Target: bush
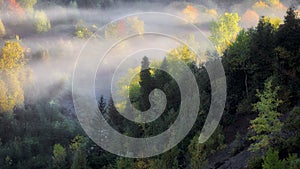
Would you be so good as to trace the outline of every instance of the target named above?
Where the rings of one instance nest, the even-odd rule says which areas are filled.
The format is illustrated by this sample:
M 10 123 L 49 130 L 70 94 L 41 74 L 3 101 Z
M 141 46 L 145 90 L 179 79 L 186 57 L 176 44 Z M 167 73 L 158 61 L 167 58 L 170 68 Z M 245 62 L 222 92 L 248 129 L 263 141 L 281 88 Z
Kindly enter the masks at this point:
M 262 169 L 262 164 L 263 160 L 260 156 L 256 155 L 252 156 L 248 161 L 248 168 L 251 169 Z
M 82 39 L 86 39 L 90 38 L 93 34 L 93 32 L 88 26 L 87 27 L 83 21 L 80 21 L 76 24 L 75 29 L 75 36 Z M 94 27 L 96 27 L 95 25 Z
M 244 99 L 238 104 L 236 112 L 242 114 L 251 113 L 252 107 L 251 98 L 246 98 Z
M 296 151 L 300 149 L 300 127 L 299 129 L 300 123 L 300 108 L 298 107 L 294 107 L 292 111 L 290 113 L 288 117 L 284 123 L 285 124 L 283 128 L 284 128 L 284 134 L 286 135 L 285 142 L 283 142 L 285 148 L 289 151 Z
M 300 159 L 296 157 L 298 156 L 295 154 L 292 155 L 289 155 L 289 156 L 286 161 L 287 167 L 289 169 L 299 169 L 300 167 Z
M 231 148 L 231 153 L 233 156 L 237 154 L 243 150 L 244 148 L 244 141 L 242 137 L 238 132 L 236 135 L 235 141 L 234 139 L 232 146 L 233 144 L 232 150 Z
M 273 151 L 269 149 L 267 152 L 266 156 L 263 158 L 263 162 L 262 167 L 264 169 L 283 169 L 287 167 L 285 167 L 286 165 L 286 161 L 284 160 L 280 160 L 278 154 L 279 154 L 278 150 L 275 150 Z
M 36 11 L 34 15 L 34 20 L 35 20 L 34 22 L 35 28 L 38 33 L 46 32 L 50 30 L 51 26 L 50 22 L 47 17 L 46 13 L 43 11 Z

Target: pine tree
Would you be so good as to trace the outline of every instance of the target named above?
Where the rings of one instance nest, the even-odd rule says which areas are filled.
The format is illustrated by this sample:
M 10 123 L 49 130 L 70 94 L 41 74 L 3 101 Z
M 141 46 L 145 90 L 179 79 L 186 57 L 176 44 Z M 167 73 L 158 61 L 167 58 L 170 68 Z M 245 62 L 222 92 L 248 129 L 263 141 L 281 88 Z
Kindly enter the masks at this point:
M 123 131 L 124 127 L 123 129 L 124 126 L 122 126 L 123 122 L 123 118 L 119 113 L 114 104 L 114 102 L 112 98 L 111 97 L 108 103 L 107 109 L 107 113 L 109 118 L 109 120 L 108 120 L 110 124 L 111 125 L 120 131 Z
M 141 64 L 140 80 L 139 85 L 140 83 L 141 89 L 140 87 L 141 92 L 139 108 L 142 110 L 140 111 L 144 111 L 150 108 L 149 95 L 150 93 L 153 89 L 153 80 L 150 71 L 151 70 L 149 66 L 150 66 L 150 63 L 148 57 L 144 56 L 142 61 Z
M 101 95 L 99 100 L 98 103 L 98 107 L 101 113 L 104 114 L 106 110 L 106 103 L 104 98 L 103 95 Z

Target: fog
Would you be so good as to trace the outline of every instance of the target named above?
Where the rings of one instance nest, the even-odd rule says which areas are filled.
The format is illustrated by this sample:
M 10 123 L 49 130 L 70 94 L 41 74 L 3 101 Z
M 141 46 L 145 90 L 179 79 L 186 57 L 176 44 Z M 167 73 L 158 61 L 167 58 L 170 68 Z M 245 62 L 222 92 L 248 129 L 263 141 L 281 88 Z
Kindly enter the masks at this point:
M 79 56 L 89 58 L 85 65 L 80 69 L 83 76 L 91 76 L 94 72 L 90 68 L 89 63 L 99 63 L 101 66 L 97 72 L 96 87 L 96 92 L 98 96 L 102 94 L 109 98 L 110 92 L 110 80 L 116 67 L 128 54 L 128 51 L 132 51 L 144 48 L 158 48 L 171 49 L 181 45 L 177 42 L 172 42 L 167 38 L 160 38 L 156 36 L 129 38 L 131 40 L 124 40 L 123 46 L 111 53 L 105 59 L 101 58 L 107 49 L 107 45 L 118 39 L 113 40 L 105 38 L 105 26 L 112 21 L 134 13 L 140 13 L 137 18 L 144 22 L 144 32 L 155 31 L 165 34 L 171 34 L 179 38 L 185 37 L 190 34 L 195 34 L 195 30 L 190 28 L 184 21 L 180 21 L 171 23 L 173 19 L 163 18 L 159 15 L 151 14 L 143 15 L 142 12 L 160 12 L 172 14 L 184 18 L 183 10 L 188 3 L 198 9 L 198 16 L 193 23 L 202 31 L 203 37 L 199 39 L 210 36 L 209 27 L 210 22 L 217 19 L 217 15 L 209 12 L 214 10 L 219 15 L 228 12 L 237 12 L 241 18 L 240 26 L 246 29 L 256 25 L 260 16 L 267 16 L 283 18 L 287 8 L 293 2 L 289 1 L 282 2 L 281 6 L 275 9 L 259 10 L 254 11 L 252 7 L 253 3 L 248 2 L 226 6 L 214 3 L 210 1 L 193 3 L 182 2 L 162 3 L 138 2 L 140 3 L 119 3 L 106 9 L 79 9 L 74 7 L 50 6 L 38 6 L 39 9 L 43 9 L 47 15 L 51 23 L 51 29 L 48 33 L 37 34 L 30 30 L 26 30 L 26 27 L 20 28 L 19 33 L 20 38 L 23 45 L 27 50 L 26 54 L 29 58 L 31 67 L 33 74 L 33 82 L 29 84 L 33 85 L 35 89 L 27 92 L 31 100 L 38 100 L 45 97 L 61 98 L 66 95 L 70 95 L 72 82 L 72 75 L 76 64 L 76 60 Z M 75 25 L 81 20 L 88 26 L 94 26 L 96 31 L 95 38 L 91 38 L 89 42 L 86 40 L 74 37 Z M 44 51 L 48 53 L 49 57 L 32 61 L 36 52 Z M 1 16 L 4 23 L 8 23 L 12 20 L 5 15 Z M 148 49 L 148 55 L 153 55 L 157 54 L 154 50 L 152 54 Z M 139 43 L 140 38 L 143 38 L 143 43 Z

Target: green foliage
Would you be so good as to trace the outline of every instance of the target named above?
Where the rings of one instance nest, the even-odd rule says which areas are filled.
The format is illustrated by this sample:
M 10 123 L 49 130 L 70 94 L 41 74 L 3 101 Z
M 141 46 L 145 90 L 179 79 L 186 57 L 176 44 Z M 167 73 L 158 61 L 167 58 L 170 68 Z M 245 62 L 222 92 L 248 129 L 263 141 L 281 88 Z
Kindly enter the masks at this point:
M 284 127 L 284 131 L 283 131 L 287 137 L 285 142 L 284 143 L 285 147 L 290 151 L 294 151 L 298 149 L 300 149 L 300 130 L 299 125 L 300 127 L 300 111 L 299 107 L 295 107 L 290 113 L 287 119 L 286 119 Z
M 51 24 L 47 17 L 46 13 L 43 11 L 35 11 L 34 14 L 34 22 L 35 28 L 38 33 L 47 32 L 51 29 Z
M 229 111 L 232 112 L 245 113 L 251 111 L 251 100 L 249 92 L 250 91 L 249 87 L 249 79 L 251 72 L 252 67 L 249 61 L 250 55 L 250 51 L 251 35 L 249 31 L 241 30 L 237 36 L 236 40 L 231 44 L 230 44 L 228 48 L 224 54 L 222 61 L 224 65 L 225 72 L 229 73 L 227 76 L 227 82 L 229 87 L 227 92 L 229 93 L 227 95 L 229 99 Z
M 83 148 L 85 144 L 86 141 L 85 137 L 81 136 L 82 135 L 78 135 L 71 140 L 70 149 L 73 151 L 77 151 Z
M 250 148 L 251 152 L 252 151 L 262 150 L 271 146 L 270 144 L 270 140 L 274 138 L 276 134 L 280 132 L 282 124 L 279 119 L 280 114 L 276 111 L 281 101 L 277 99 L 277 93 L 279 89 L 279 87 L 275 87 L 275 89 L 273 89 L 272 82 L 272 80 L 270 80 L 265 83 L 265 88 L 263 92 L 262 93 L 258 91 L 257 92 L 257 97 L 259 98 L 259 102 L 258 102 L 253 105 L 254 110 L 259 112 L 258 117 L 251 121 L 251 127 L 255 133 L 256 134 L 249 139 L 252 140 L 256 141 L 256 143 L 252 144 Z
M 276 43 L 278 47 L 276 49 L 276 59 L 277 63 L 276 65 L 279 78 L 279 84 L 283 85 L 287 88 L 288 92 L 291 92 L 289 101 L 290 100 L 293 104 L 297 104 L 294 102 L 299 98 L 299 94 L 296 92 L 300 90 L 298 88 L 300 81 L 300 62 L 299 58 L 300 48 L 300 41 L 299 43 L 300 35 L 300 22 L 299 13 L 296 12 L 294 8 L 289 8 L 286 15 L 284 20 L 284 24 L 280 26 L 276 35 Z
M 262 166 L 263 160 L 260 156 L 256 155 L 254 155 L 250 157 L 248 161 L 248 168 L 251 169 L 262 169 Z
M 230 45 L 235 39 L 238 33 L 241 29 L 238 24 L 240 20 L 240 18 L 237 13 L 226 13 L 223 15 L 219 16 L 217 21 L 212 22 L 210 28 L 211 32 L 211 36 L 208 38 L 212 41 L 216 48 L 219 55 L 222 55 L 228 45 Z
M 87 155 L 85 151 L 86 142 L 86 138 L 82 136 L 78 135 L 76 137 L 71 140 L 70 149 L 75 153 L 72 165 L 71 164 L 71 169 L 87 169 L 88 167 Z
M 205 143 L 201 144 L 198 142 L 199 135 L 194 136 L 189 146 L 188 145 L 188 150 L 191 158 L 190 160 L 190 164 L 191 168 L 196 169 L 201 169 L 207 162 L 207 157 L 215 153 L 215 151 L 224 148 L 224 136 L 220 127 L 218 127 L 214 133 Z
M 282 168 L 291 169 L 299 169 L 300 159 L 296 157 L 298 156 L 295 154 L 289 154 L 287 158 L 282 160 L 280 159 L 278 154 L 279 154 L 278 150 L 273 150 L 269 149 L 263 159 L 262 169 L 284 169 Z
M 0 20 L 0 38 L 2 38 L 6 35 L 6 31 L 3 23 L 1 19 Z
M 179 151 L 177 147 L 173 148 L 167 152 L 163 154 L 161 158 L 158 162 L 158 166 L 162 169 L 177 169 L 179 168 L 178 163 L 178 158 L 177 160 L 179 153 Z
M 75 36 L 82 39 L 86 39 L 90 38 L 93 34 L 93 31 L 81 20 L 76 24 L 75 29 Z
M 131 169 L 131 166 L 133 162 L 133 160 L 124 158 L 120 158 L 116 160 L 116 168 L 119 169 Z
M 232 143 L 232 146 L 231 153 L 233 156 L 237 154 L 242 150 L 243 150 L 244 146 L 243 143 L 243 139 L 240 133 L 237 133 L 235 137 L 235 139 Z
M 276 111 L 278 107 L 281 102 L 282 101 L 277 99 L 277 93 L 279 89 L 279 87 L 275 87 L 273 90 L 272 81 L 273 80 L 269 80 L 265 83 L 265 87 L 263 92 L 262 93 L 258 91 L 257 92 L 257 96 L 259 99 L 259 101 L 253 105 L 254 110 L 259 112 L 258 117 L 251 121 L 251 127 L 253 130 L 255 134 L 254 136 L 250 137 L 250 140 L 256 141 L 255 143 L 251 145 L 250 150 L 254 151 L 261 150 L 265 149 L 271 146 L 271 145 L 270 141 L 275 138 L 275 137 L 281 130 L 282 124 L 279 119 L 280 114 Z
M 66 163 L 66 156 L 67 158 L 66 149 L 60 144 L 55 144 L 53 150 L 53 158 L 56 168 L 60 169 L 65 167 Z
M 297 154 L 289 154 L 288 158 L 286 160 L 287 169 L 299 169 L 300 165 L 300 160 L 297 156 Z
M 284 160 L 280 160 L 278 154 L 279 152 L 276 150 L 272 151 L 271 149 L 269 150 L 268 150 L 266 155 L 263 159 L 263 163 L 262 165 L 263 169 L 281 169 L 285 168 L 286 164 L 286 161 Z

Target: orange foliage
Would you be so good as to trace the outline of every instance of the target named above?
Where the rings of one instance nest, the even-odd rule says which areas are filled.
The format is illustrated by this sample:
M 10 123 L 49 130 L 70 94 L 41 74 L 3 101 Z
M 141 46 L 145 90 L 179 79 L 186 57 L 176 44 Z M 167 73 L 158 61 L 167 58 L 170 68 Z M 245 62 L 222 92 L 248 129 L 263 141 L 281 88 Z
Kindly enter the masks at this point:
M 16 0 L 9 0 L 8 3 L 8 10 L 11 11 L 12 14 L 19 18 L 21 18 L 25 17 L 25 11 Z
M 214 9 L 208 9 L 210 10 L 206 10 L 206 13 L 213 16 L 217 16 L 218 14 L 216 10 Z
M 121 35 L 125 33 L 125 25 L 124 20 L 122 20 L 118 23 L 119 31 Z
M 195 22 L 198 15 L 199 14 L 198 9 L 197 9 L 194 7 L 190 5 L 187 5 L 185 9 L 183 9 L 182 13 L 184 14 L 186 18 L 189 22 L 193 23 Z

